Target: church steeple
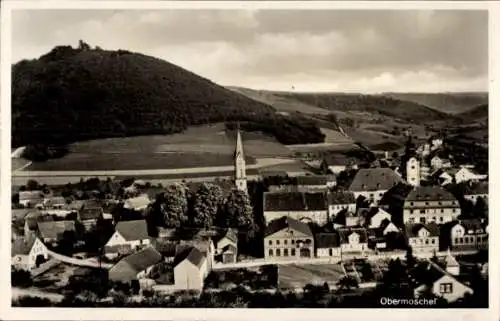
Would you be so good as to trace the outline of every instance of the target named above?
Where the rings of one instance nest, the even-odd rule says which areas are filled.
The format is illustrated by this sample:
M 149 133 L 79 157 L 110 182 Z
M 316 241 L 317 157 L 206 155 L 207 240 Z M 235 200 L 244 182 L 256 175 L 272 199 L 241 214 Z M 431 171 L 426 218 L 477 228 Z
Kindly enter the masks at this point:
M 237 127 L 237 131 L 236 148 L 234 157 L 235 165 L 235 184 L 237 189 L 241 191 L 247 192 L 246 168 L 245 155 L 244 157 L 243 146 L 241 136 L 239 128 L 239 123 Z

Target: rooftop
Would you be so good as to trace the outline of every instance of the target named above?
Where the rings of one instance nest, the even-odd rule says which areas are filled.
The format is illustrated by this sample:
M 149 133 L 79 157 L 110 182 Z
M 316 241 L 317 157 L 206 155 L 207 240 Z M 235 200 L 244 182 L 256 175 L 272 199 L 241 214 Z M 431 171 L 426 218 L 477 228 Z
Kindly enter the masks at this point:
M 393 170 L 389 168 L 370 168 L 366 169 L 360 169 L 356 174 L 349 188 L 350 191 L 354 191 L 359 192 L 365 191 L 388 190 L 396 185 L 402 181 L 400 177 Z
M 265 237 L 269 236 L 278 232 L 285 229 L 289 229 L 294 230 L 312 237 L 313 233 L 308 225 L 304 223 L 286 216 L 281 217 L 281 218 L 274 220 L 269 223 L 265 229 L 264 234 Z
M 406 201 L 435 201 L 439 200 L 444 201 L 456 201 L 456 198 L 449 192 L 445 190 L 439 186 L 418 186 L 411 191 L 407 196 Z
M 137 240 L 142 240 L 148 238 L 147 224 L 145 220 L 134 220 L 130 221 L 121 221 L 116 224 L 115 230 L 128 241 Z

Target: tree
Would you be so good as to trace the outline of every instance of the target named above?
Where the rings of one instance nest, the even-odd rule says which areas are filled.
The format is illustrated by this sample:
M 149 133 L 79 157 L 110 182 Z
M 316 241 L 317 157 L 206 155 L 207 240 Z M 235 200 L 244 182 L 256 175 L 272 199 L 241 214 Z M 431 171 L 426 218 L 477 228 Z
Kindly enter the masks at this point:
M 354 278 L 350 276 L 344 276 L 344 277 L 340 279 L 337 283 L 338 291 L 342 292 L 351 290 L 359 287 L 358 281 Z
M 194 195 L 193 209 L 193 213 L 192 222 L 195 226 L 207 228 L 212 226 L 215 218 L 221 206 L 223 197 L 222 190 L 220 186 L 208 183 L 202 183 Z
M 475 218 L 487 218 L 488 214 L 488 208 L 487 204 L 483 198 L 482 197 L 478 197 L 474 206 L 473 210 L 473 214 Z
M 406 254 L 406 265 L 408 269 L 410 269 L 414 267 L 416 263 L 416 259 L 413 255 L 413 248 L 410 246 L 409 245 Z
M 177 228 L 187 223 L 188 221 L 187 210 L 188 212 L 188 200 L 187 196 L 188 192 L 188 189 L 185 184 L 179 183 L 168 185 L 162 199 L 164 206 L 160 207 L 164 217 L 166 227 L 173 227 Z
M 26 288 L 32 286 L 33 281 L 32 280 L 31 273 L 25 270 L 19 269 L 19 270 L 13 267 L 11 269 L 11 282 L 12 286 Z
M 39 183 L 35 180 L 31 180 L 31 179 L 27 181 L 26 185 L 26 189 L 27 191 L 31 191 L 38 190 L 40 187 Z
M 225 204 L 224 211 L 219 211 L 218 223 L 223 227 L 235 227 L 239 228 L 246 229 L 251 227 L 253 222 L 253 210 L 250 201 L 249 196 L 245 192 L 235 189 L 227 196 Z

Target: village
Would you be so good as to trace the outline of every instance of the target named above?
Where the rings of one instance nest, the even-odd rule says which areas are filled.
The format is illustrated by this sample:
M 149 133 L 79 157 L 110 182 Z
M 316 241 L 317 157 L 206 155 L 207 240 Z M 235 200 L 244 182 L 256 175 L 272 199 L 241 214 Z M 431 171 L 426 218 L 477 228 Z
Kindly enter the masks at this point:
M 14 195 L 12 209 L 12 286 L 17 298 L 36 296 L 56 301 L 73 300 L 107 302 L 120 306 L 126 301 L 142 302 L 152 297 L 163 297 L 175 302 L 183 299 L 243 287 L 247 292 L 302 293 L 321 288 L 332 296 L 363 296 L 365 292 L 378 290 L 379 295 L 394 285 L 404 286 L 412 298 L 438 298 L 443 304 L 461 302 L 481 293 L 488 277 L 488 176 L 477 172 L 474 164 L 462 164 L 442 151 L 447 139 L 436 135 L 418 146 L 409 134 L 404 153 L 393 155 L 385 152 L 369 163 L 354 159 L 325 156 L 319 166 L 317 175 L 264 177 L 258 182 L 247 180 L 243 144 L 238 130 L 234 158 L 234 181 L 217 181 L 198 184 L 196 189 L 183 183 L 165 187 L 152 185 L 145 180 L 134 179 L 118 182 L 110 180 L 89 179 L 78 184 L 82 189 L 75 192 L 69 184 L 61 190 L 31 181 Z M 119 193 L 113 192 L 112 186 L 118 186 Z

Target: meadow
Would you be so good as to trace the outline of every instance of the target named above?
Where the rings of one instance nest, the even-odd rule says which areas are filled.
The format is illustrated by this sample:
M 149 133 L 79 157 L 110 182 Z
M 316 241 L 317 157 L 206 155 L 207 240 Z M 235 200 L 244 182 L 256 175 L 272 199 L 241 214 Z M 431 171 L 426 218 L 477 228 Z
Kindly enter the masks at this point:
M 303 264 L 299 265 L 291 264 L 285 264 L 283 265 L 279 265 L 278 274 L 278 284 L 279 288 L 301 288 L 308 284 L 322 285 L 325 281 L 331 285 L 335 284 L 345 276 L 341 266 L 338 264 Z

